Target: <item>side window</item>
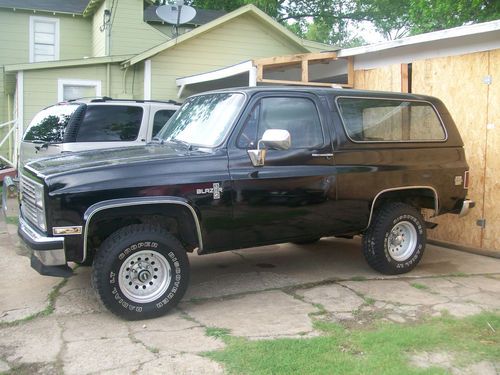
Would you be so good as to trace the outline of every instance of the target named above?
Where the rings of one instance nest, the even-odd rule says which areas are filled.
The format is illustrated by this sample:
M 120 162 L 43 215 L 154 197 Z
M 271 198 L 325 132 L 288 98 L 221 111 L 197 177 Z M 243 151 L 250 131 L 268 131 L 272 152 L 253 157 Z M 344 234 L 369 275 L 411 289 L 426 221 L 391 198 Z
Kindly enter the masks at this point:
M 356 98 L 339 98 L 337 101 L 340 113 L 348 136 L 354 141 L 368 142 L 435 141 L 442 141 L 447 137 L 440 120 L 431 104 L 427 102 L 366 98 Z
M 291 149 L 306 148 L 313 148 L 322 145 L 324 141 L 320 120 L 316 107 L 313 101 L 305 98 L 287 97 L 271 97 L 262 99 L 256 105 L 246 119 L 243 129 L 238 139 L 237 144 L 238 148 L 249 148 L 256 147 L 258 140 L 261 139 L 264 132 L 269 129 L 281 129 L 289 131 L 291 138 Z
M 160 110 L 155 113 L 153 124 L 152 138 L 156 136 L 156 135 L 162 128 L 175 112 L 175 110 Z
M 85 115 L 76 135 L 76 142 L 99 142 L 122 141 L 132 141 L 136 140 L 141 126 L 143 111 L 142 107 L 132 106 L 119 106 L 96 105 L 92 106 L 88 106 Z

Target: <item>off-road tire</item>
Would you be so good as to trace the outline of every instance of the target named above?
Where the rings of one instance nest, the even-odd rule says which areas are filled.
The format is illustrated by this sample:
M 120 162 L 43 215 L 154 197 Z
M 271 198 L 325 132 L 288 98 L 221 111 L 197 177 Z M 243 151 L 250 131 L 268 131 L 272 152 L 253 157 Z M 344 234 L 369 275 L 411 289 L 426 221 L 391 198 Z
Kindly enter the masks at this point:
M 187 289 L 189 278 L 189 262 L 186 251 L 178 239 L 162 228 L 148 224 L 136 224 L 119 229 L 107 238 L 101 245 L 95 256 L 92 272 L 93 285 L 103 305 L 116 315 L 127 320 L 136 320 L 154 318 L 162 315 L 178 304 Z M 164 265 L 162 275 L 170 275 L 170 280 L 167 276 L 158 278 L 161 280 L 153 280 L 154 270 L 147 274 L 151 277 L 142 287 L 149 286 L 149 281 L 161 282 L 163 286 L 156 291 L 162 295 L 151 295 L 154 300 L 145 302 L 134 300 L 134 296 L 130 297 L 131 289 L 141 282 L 138 277 L 135 281 L 135 285 L 128 287 L 125 283 L 129 278 L 129 273 L 138 269 L 127 272 L 131 259 L 139 260 L 135 265 L 146 265 L 158 271 L 157 267 L 160 263 Z M 153 266 L 148 263 L 144 263 L 138 257 L 145 253 L 143 260 L 148 260 Z M 155 266 L 153 259 L 157 262 Z M 155 288 L 156 284 L 150 288 Z
M 392 275 L 405 273 L 411 271 L 419 262 L 423 255 L 426 243 L 426 228 L 424 219 L 418 210 L 411 206 L 400 202 L 396 202 L 386 204 L 379 208 L 376 212 L 370 226 L 367 230 L 363 237 L 363 250 L 364 256 L 368 264 L 374 269 L 379 272 Z M 395 249 L 390 239 L 394 229 L 401 225 L 406 226 L 415 236 L 414 241 L 416 245 L 408 247 L 406 259 L 399 260 L 395 259 L 395 255 L 390 253 Z

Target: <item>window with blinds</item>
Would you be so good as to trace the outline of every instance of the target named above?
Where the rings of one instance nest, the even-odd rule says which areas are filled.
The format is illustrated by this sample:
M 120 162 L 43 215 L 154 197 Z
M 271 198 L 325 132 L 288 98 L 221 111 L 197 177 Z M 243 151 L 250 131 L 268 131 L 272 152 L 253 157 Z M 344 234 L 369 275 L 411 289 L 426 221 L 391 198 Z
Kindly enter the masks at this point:
M 30 62 L 54 61 L 59 59 L 59 20 L 54 18 L 42 17 L 30 17 Z

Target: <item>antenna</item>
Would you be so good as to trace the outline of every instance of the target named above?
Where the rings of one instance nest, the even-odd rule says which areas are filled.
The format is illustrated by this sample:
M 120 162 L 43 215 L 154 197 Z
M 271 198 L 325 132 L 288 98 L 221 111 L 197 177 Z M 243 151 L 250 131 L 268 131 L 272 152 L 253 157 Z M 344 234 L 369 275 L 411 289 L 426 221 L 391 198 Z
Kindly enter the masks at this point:
M 175 33 L 176 38 L 178 35 L 178 29 L 180 24 L 186 23 L 192 20 L 196 15 L 196 10 L 192 7 L 184 4 L 184 0 L 177 0 L 175 4 L 168 4 L 157 7 L 156 12 L 157 16 L 164 21 L 175 26 L 176 31 Z

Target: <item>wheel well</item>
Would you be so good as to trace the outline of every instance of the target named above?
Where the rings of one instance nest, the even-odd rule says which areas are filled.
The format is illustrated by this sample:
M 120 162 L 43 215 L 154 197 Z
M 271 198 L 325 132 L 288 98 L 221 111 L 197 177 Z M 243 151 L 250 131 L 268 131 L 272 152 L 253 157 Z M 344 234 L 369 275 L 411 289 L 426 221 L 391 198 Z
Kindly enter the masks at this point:
M 181 242 L 188 252 L 192 252 L 199 245 L 197 227 L 195 220 L 191 211 L 186 207 L 180 205 L 166 204 L 152 204 L 150 205 L 138 205 L 105 209 L 98 212 L 90 218 L 90 222 L 86 233 L 87 239 L 87 257 L 93 255 L 103 241 L 113 233 L 119 229 L 132 224 L 152 224 L 163 228 L 173 235 Z
M 425 208 L 435 210 L 434 214 L 437 215 L 439 210 L 438 203 L 438 197 L 437 193 L 433 188 L 427 187 L 417 188 L 405 188 L 394 190 L 390 190 L 379 193 L 375 198 L 372 204 L 370 215 L 370 223 L 375 211 L 383 205 L 390 202 L 402 202 L 410 205 L 418 209 Z

